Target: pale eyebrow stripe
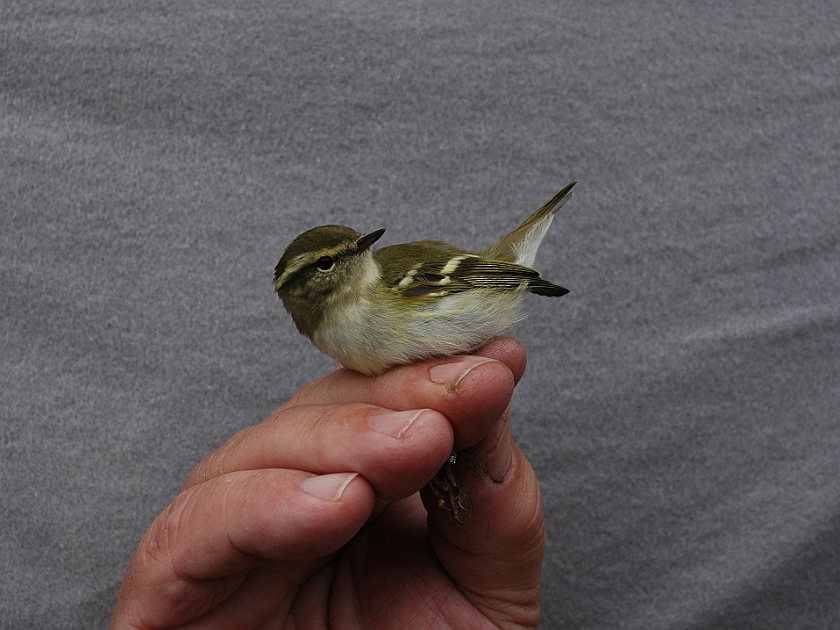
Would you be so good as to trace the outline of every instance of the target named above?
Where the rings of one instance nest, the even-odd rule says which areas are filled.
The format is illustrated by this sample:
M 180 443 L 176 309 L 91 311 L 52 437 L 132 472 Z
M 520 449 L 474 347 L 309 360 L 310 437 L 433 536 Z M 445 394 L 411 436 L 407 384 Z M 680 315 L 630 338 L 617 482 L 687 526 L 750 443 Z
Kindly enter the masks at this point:
M 312 255 L 309 253 L 305 253 L 299 255 L 290 261 L 290 262 L 275 284 L 275 290 L 276 290 L 283 286 L 289 277 L 297 273 L 311 262 Z

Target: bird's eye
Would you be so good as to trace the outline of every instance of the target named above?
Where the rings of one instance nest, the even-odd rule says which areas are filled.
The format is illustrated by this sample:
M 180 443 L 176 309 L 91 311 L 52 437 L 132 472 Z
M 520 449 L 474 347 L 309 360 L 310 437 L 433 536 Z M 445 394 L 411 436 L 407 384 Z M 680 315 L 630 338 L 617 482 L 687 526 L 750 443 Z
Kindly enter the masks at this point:
M 316 261 L 316 265 L 320 270 L 325 271 L 329 270 L 333 267 L 334 263 L 332 258 L 328 256 L 323 256 Z

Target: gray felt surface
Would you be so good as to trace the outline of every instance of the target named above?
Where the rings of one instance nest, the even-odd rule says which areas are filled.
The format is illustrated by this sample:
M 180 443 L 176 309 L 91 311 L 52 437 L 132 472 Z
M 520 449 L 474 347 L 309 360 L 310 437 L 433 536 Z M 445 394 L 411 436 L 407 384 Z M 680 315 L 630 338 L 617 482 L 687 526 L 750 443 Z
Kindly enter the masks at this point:
M 446 234 L 464 247 L 485 247 L 575 177 L 582 181 L 548 236 L 536 263 L 546 277 L 573 290 L 561 300 L 529 298 L 530 322 L 514 331 L 530 350 L 529 368 L 514 400 L 514 435 L 541 477 L 546 496 L 549 545 L 544 566 L 544 627 L 586 629 L 783 629 L 840 628 L 840 10 L 831 2 L 365 2 L 4 1 L 0 6 L 0 474 L 0 628 L 106 628 L 123 571 L 144 529 L 175 495 L 189 469 L 236 430 L 259 421 L 305 383 L 333 365 L 298 334 L 272 291 L 272 268 L 292 236 L 319 223 L 339 222 L 363 230 L 389 228 L 381 244 Z

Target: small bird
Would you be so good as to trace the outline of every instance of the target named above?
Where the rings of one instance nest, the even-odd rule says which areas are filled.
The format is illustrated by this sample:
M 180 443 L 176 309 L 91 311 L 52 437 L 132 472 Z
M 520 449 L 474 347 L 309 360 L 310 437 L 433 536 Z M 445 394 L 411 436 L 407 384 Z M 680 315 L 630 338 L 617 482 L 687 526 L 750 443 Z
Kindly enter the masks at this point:
M 554 297 L 567 294 L 569 290 L 543 279 L 532 267 L 538 249 L 558 209 L 569 199 L 578 180 L 573 180 L 515 230 L 480 253 L 473 253 L 439 240 L 424 240 L 385 247 L 374 251 L 371 247 L 385 232 L 384 228 L 364 235 L 348 227 L 333 225 L 318 226 L 301 234 L 290 243 L 274 269 L 275 290 L 300 331 L 320 349 L 346 367 L 368 375 L 376 375 L 393 366 L 439 356 L 469 353 L 493 338 L 504 334 L 522 318 L 521 307 L 525 292 Z M 451 472 L 454 456 L 436 478 L 441 487 L 432 489 L 442 506 L 453 511 L 458 522 L 460 511 L 471 511 L 470 499 L 458 489 Z

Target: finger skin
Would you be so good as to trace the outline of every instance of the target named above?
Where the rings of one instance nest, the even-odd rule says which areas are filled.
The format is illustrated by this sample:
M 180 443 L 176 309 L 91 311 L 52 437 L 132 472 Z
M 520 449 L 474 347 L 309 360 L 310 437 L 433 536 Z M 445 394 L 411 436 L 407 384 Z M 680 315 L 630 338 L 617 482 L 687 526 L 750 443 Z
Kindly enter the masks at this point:
M 540 575 L 545 546 L 544 507 L 539 482 L 529 462 L 510 437 L 511 422 L 509 408 L 489 435 L 472 449 L 459 454 L 455 470 L 457 480 L 473 501 L 474 511 L 458 525 L 447 512 L 436 509 L 436 499 L 423 490 L 423 501 L 429 511 L 429 536 L 440 562 L 459 587 L 479 609 L 497 622 L 504 622 L 506 617 L 536 628 L 540 615 Z
M 429 538 L 441 563 L 458 586 L 481 611 L 501 625 L 503 621 L 515 619 L 526 627 L 537 627 L 540 616 L 540 575 L 545 546 L 545 536 L 543 500 L 538 481 L 528 461 L 513 443 L 511 465 L 504 483 L 490 482 L 469 491 L 476 508 L 463 526 L 456 525 L 450 515 L 434 509 L 434 498 L 424 496 L 424 502 L 429 510 Z
M 279 409 L 265 422 L 240 432 L 197 466 L 185 483 L 186 488 L 218 475 L 236 471 L 266 467 L 293 468 L 320 474 L 351 470 L 359 472 L 373 484 L 378 496 L 389 499 L 401 498 L 421 487 L 434 475 L 452 451 L 468 448 L 486 435 L 507 407 L 516 381 L 524 371 L 526 357 L 523 345 L 511 338 L 499 338 L 477 350 L 476 355 L 495 360 L 475 365 L 454 387 L 432 379 L 432 369 L 441 364 L 461 364 L 465 358 L 454 357 L 395 368 L 378 377 L 368 377 L 342 368 L 303 388 L 293 400 Z M 396 410 L 432 409 L 421 415 L 401 437 L 399 442 L 371 432 L 370 416 L 381 409 L 363 404 L 384 406 Z
M 492 340 L 480 348 L 476 350 L 473 354 L 497 360 L 505 364 L 511 371 L 514 377 L 515 384 L 518 384 L 524 374 L 527 362 L 527 352 L 524 346 L 516 339 L 512 337 L 500 337 Z
M 241 431 L 200 463 L 188 478 L 184 487 L 188 488 L 218 476 L 241 470 L 253 470 L 267 468 L 286 468 L 320 474 L 349 471 L 358 472 L 372 484 L 378 497 L 389 500 L 403 498 L 415 492 L 430 480 L 450 454 L 454 442 L 450 423 L 443 415 L 432 410 L 418 410 L 400 414 L 395 418 L 399 423 L 412 422 L 398 436 L 387 435 L 374 430 L 381 418 L 390 416 L 387 409 L 363 404 L 346 405 L 309 405 L 281 408 L 264 422 Z
M 509 402 L 515 385 L 524 373 L 526 356 L 521 344 L 508 337 L 489 342 L 470 357 L 451 357 L 395 368 L 378 377 L 365 377 L 343 369 L 313 383 L 261 425 L 237 435 L 193 471 L 181 494 L 147 532 L 126 574 L 112 628 L 193 627 L 269 627 L 267 618 L 281 624 L 289 613 L 300 619 L 337 620 L 326 608 L 345 587 L 349 602 L 360 604 L 364 596 L 378 628 L 396 619 L 392 603 L 405 598 L 407 611 L 416 610 L 417 599 L 433 598 L 442 623 L 455 627 L 530 627 L 539 620 L 539 576 L 544 544 L 542 500 L 533 470 L 510 439 Z M 456 475 L 477 504 L 473 515 L 462 527 L 423 494 L 428 516 L 415 493 L 454 449 L 460 450 Z M 300 489 L 299 476 L 357 471 L 338 501 L 315 499 Z M 384 409 L 403 411 L 427 409 L 397 438 L 373 431 L 371 417 Z M 368 561 L 348 574 L 356 554 L 369 554 Z M 374 522 L 369 519 L 386 503 L 375 496 L 395 498 Z M 386 553 L 382 544 L 388 531 L 393 546 Z M 341 547 L 338 565 L 326 561 Z
M 428 393 L 426 373 L 412 383 L 411 376 L 416 368 L 438 365 L 433 361 L 391 370 L 377 379 L 385 383 L 381 389 L 346 370 L 339 370 L 311 386 L 304 396 L 337 394 L 329 389 L 336 381 L 345 390 L 336 395 L 355 396 L 376 403 L 381 392 L 394 399 L 392 388 L 399 388 L 406 382 L 415 387 L 410 403 L 424 404 L 445 414 L 452 421 L 457 434 L 459 421 L 480 425 L 480 441 L 458 455 L 455 474 L 476 505 L 473 514 L 461 525 L 455 522 L 450 513 L 437 508 L 436 500 L 425 491 L 421 493 L 428 512 L 428 535 L 447 576 L 487 618 L 499 626 L 536 627 L 540 617 L 540 575 L 545 546 L 543 501 L 536 475 L 527 460 L 510 438 L 510 408 L 499 415 L 498 402 L 509 403 L 508 382 L 498 377 L 503 373 L 495 363 L 478 365 L 455 388 L 463 406 L 451 405 L 448 397 L 441 401 Z M 515 384 L 523 375 L 527 358 L 523 347 L 513 338 L 496 339 L 474 354 L 504 362 Z M 394 580 L 388 569 L 388 562 L 373 558 L 367 561 L 377 566 L 377 570 L 365 572 L 368 580 L 376 578 L 381 584 L 378 590 L 386 592 Z M 468 418 L 474 400 L 499 394 L 501 388 L 503 394 L 479 412 L 489 414 L 483 418 Z M 392 560 L 406 541 L 404 533 L 388 555 Z M 387 521 L 380 518 L 375 527 L 383 526 L 393 518 L 392 513 Z M 450 610 L 454 600 L 447 599 Z
M 374 492 L 368 483 L 359 475 L 336 475 L 334 480 L 344 485 L 339 498 L 333 494 L 325 499 L 306 491 L 304 482 L 314 476 L 299 471 L 281 470 L 260 470 L 234 473 L 216 478 L 182 492 L 146 532 L 127 570 L 112 622 L 112 628 L 167 628 L 188 622 L 210 611 L 222 621 L 226 615 L 252 615 L 255 620 L 269 615 L 312 566 L 315 559 L 331 554 L 347 543 L 365 523 L 374 507 Z M 246 579 L 253 581 L 268 560 L 277 561 L 267 571 L 283 574 L 282 587 L 273 589 L 272 596 L 260 602 L 259 589 L 241 589 Z
M 511 338 L 500 338 L 490 342 L 470 356 L 444 357 L 409 365 L 395 367 L 378 376 L 370 377 L 342 368 L 303 387 L 285 407 L 306 404 L 325 404 L 366 403 L 396 410 L 432 409 L 444 415 L 451 422 L 455 437 L 454 449 L 459 451 L 471 447 L 486 435 L 508 405 L 516 382 L 522 375 L 525 365 L 526 355 L 523 345 Z M 442 379 L 437 375 L 437 367 L 452 366 L 451 373 L 461 378 L 457 381 Z M 475 365 L 482 358 L 491 360 Z M 463 374 L 459 366 L 468 372 Z

